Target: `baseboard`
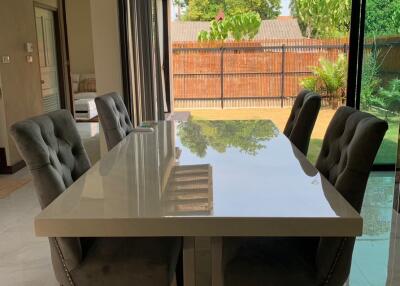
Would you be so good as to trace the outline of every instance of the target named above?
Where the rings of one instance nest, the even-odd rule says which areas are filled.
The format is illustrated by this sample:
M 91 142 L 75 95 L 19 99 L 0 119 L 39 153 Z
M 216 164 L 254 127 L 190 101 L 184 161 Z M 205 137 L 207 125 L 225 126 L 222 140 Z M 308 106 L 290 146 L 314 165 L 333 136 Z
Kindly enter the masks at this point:
M 15 164 L 11 166 L 8 166 L 7 163 L 6 157 L 6 153 L 4 148 L 0 148 L 0 174 L 11 174 L 15 173 L 25 167 L 25 165 L 26 165 L 24 161 L 20 161 Z

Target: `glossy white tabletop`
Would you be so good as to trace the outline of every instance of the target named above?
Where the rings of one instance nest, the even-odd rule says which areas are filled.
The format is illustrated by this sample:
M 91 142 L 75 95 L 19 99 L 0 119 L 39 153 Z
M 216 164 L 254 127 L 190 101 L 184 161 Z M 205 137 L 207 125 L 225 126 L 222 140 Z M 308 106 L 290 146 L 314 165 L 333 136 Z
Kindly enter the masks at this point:
M 362 234 L 362 218 L 335 189 L 307 160 L 274 125 L 271 121 L 191 121 L 187 122 L 163 122 L 154 127 L 154 132 L 131 134 L 105 156 L 65 192 L 35 218 L 35 229 L 38 236 L 60 237 L 109 236 L 356 236 Z

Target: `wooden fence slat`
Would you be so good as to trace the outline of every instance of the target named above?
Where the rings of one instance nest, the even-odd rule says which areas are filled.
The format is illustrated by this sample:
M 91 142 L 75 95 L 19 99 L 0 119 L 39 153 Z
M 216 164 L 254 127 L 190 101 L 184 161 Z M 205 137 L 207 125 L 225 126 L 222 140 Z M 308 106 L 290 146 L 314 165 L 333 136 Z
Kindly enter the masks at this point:
M 173 42 L 173 90 L 174 98 L 178 100 L 191 99 L 198 99 L 245 98 L 279 98 L 280 96 L 289 97 L 296 95 L 301 88 L 300 81 L 311 74 L 310 67 L 319 65 L 319 60 L 323 58 L 335 61 L 341 53 L 348 52 L 349 43 L 347 39 L 274 39 L 262 41 L 238 42 L 229 41 L 224 43 Z M 397 57 L 400 53 L 400 38 L 389 37 L 384 39 L 379 39 L 380 45 L 387 45 L 386 50 L 391 49 L 391 45 L 396 44 L 396 49 L 391 50 L 391 54 L 385 55 L 389 58 Z M 384 62 L 384 74 L 386 69 L 390 72 L 394 70 L 398 72 L 400 68 L 397 59 Z M 221 75 L 221 53 L 223 53 L 223 75 Z M 282 53 L 282 46 L 285 47 L 284 63 Z M 372 44 L 367 42 L 367 46 Z

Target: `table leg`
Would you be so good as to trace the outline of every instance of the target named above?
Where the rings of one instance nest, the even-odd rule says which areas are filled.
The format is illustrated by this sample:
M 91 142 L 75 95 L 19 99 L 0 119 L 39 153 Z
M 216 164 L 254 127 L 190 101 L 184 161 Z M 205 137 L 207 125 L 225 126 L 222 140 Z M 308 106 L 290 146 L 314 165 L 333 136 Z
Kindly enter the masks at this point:
M 211 253 L 212 275 L 212 286 L 223 286 L 223 280 L 222 259 L 222 238 L 220 237 L 215 237 L 211 238 Z
M 193 237 L 184 237 L 183 250 L 183 257 L 184 285 L 187 286 L 195 286 L 196 284 L 196 280 L 195 271 L 196 267 L 195 260 L 196 259 L 195 252 L 195 238 Z

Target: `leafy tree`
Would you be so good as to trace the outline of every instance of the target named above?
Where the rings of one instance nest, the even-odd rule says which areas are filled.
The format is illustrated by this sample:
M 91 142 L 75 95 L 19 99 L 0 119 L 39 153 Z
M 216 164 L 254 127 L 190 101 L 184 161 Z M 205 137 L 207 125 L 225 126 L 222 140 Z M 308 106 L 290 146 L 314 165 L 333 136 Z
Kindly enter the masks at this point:
M 210 28 L 209 32 L 208 32 L 204 30 L 200 31 L 198 35 L 198 41 L 200 42 L 215 41 L 223 41 L 227 39 L 229 35 L 230 31 L 230 24 L 225 18 L 223 21 L 219 21 L 213 20 L 210 23 Z
M 183 145 L 189 149 L 192 152 L 200 157 L 206 156 L 207 148 L 210 147 L 220 153 L 224 153 L 227 148 L 234 148 L 238 149 L 242 152 L 252 155 L 256 155 L 258 151 L 266 147 L 262 143 L 275 137 L 278 133 L 278 131 L 272 122 L 259 120 L 253 121 L 208 121 L 194 120 L 190 119 L 189 121 L 181 123 L 178 127 L 178 135 Z
M 182 18 L 183 20 L 190 21 L 209 21 L 215 18 L 215 17 L 222 7 L 222 1 L 212 0 L 189 0 L 188 5 L 185 10 L 185 12 Z
M 274 19 L 280 15 L 281 5 L 281 0 L 224 0 L 225 4 L 224 11 L 226 11 L 227 15 L 230 16 L 238 15 L 249 12 L 254 12 L 258 13 L 263 20 L 268 19 Z
M 368 36 L 379 35 L 400 34 L 400 0 L 368 0 L 367 3 L 366 16 L 365 32 Z
M 345 54 L 340 54 L 337 61 L 332 61 L 325 59 L 320 59 L 320 65 L 310 68 L 313 74 L 313 76 L 306 78 L 301 81 L 301 85 L 305 88 L 309 90 L 323 94 L 332 98 L 332 107 L 337 109 L 337 105 L 342 101 L 345 96 L 345 92 L 347 83 L 347 72 L 348 62 Z
M 223 41 L 227 39 L 230 35 L 237 41 L 245 39 L 253 39 L 257 34 L 261 25 L 261 18 L 257 13 L 249 12 L 244 14 L 235 16 L 227 17 L 221 21 L 212 20 L 210 24 L 210 31 L 201 31 L 198 36 L 198 40 L 202 42 L 207 41 L 215 41 L 219 40 Z
M 188 4 L 185 10 L 185 13 L 183 17 L 184 20 L 193 21 L 209 21 L 213 20 L 220 10 L 224 11 L 226 16 L 235 16 L 250 12 L 257 12 L 263 20 L 268 19 L 273 19 L 280 15 L 280 8 L 281 10 L 280 0 L 188 0 Z
M 351 9 L 351 0 L 292 0 L 290 5 L 292 13 L 298 20 L 303 32 L 306 37 L 310 38 L 314 37 L 319 38 L 340 37 L 348 33 L 350 29 Z

